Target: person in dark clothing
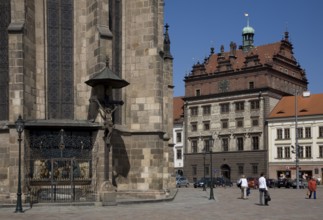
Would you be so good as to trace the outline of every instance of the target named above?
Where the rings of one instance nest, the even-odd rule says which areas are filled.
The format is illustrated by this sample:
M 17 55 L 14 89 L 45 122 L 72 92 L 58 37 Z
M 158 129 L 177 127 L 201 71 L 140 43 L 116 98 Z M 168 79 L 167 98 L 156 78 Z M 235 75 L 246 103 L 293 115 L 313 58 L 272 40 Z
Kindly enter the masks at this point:
M 266 206 L 270 205 L 267 203 L 272 200 L 271 199 L 269 192 L 268 191 L 268 190 L 265 190 L 264 195 L 264 201 Z

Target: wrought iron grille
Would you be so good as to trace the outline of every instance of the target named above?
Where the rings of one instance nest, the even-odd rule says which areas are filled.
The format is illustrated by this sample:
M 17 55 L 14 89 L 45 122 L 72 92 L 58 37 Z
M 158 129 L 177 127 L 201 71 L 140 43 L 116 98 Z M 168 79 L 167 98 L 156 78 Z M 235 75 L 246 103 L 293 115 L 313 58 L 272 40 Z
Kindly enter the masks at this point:
M 47 30 L 48 60 L 48 105 L 49 119 L 73 119 L 74 115 L 74 88 L 73 65 L 73 0 L 47 0 Z
M 0 1 L 0 56 L 0 92 L 1 96 L 0 101 L 0 120 L 8 120 L 8 109 L 9 105 L 8 98 L 9 75 L 8 52 L 8 34 L 7 30 L 10 23 L 10 1 Z
M 26 183 L 30 194 L 31 203 L 44 202 L 58 202 L 95 201 L 95 188 L 92 182 L 92 157 L 93 135 L 91 131 L 63 131 L 65 130 L 55 131 L 31 130 L 26 138 L 25 153 Z

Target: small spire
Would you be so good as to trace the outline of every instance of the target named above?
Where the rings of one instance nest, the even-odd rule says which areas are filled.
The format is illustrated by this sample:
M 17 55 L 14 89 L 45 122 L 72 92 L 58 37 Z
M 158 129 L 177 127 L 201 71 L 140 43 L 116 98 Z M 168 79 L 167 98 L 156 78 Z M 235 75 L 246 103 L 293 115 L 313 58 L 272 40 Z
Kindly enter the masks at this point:
M 165 36 L 164 40 L 164 44 L 170 44 L 170 40 L 169 36 L 168 31 L 169 26 L 167 22 L 166 25 L 163 27 L 165 27 L 165 31 L 164 36 Z
M 171 45 L 170 38 L 168 32 L 169 26 L 167 22 L 164 27 L 165 27 L 164 40 L 164 58 L 166 58 L 173 59 L 173 58 L 170 51 L 170 43 Z
M 285 31 L 285 41 L 289 41 L 289 32 L 287 31 Z
M 247 27 L 249 27 L 249 14 L 248 13 L 244 13 L 244 16 L 247 17 Z
M 210 50 L 211 55 L 214 54 L 214 47 L 211 47 Z
M 165 26 L 164 26 L 166 30 L 167 33 L 168 31 L 169 26 L 167 22 Z

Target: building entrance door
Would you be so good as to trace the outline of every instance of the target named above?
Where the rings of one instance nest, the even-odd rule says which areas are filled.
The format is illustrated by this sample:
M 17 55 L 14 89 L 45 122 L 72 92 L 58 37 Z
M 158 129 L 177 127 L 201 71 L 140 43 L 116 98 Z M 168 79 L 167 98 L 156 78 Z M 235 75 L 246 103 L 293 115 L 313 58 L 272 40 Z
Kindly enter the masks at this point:
M 226 164 L 225 164 L 221 166 L 221 174 L 222 176 L 228 178 L 226 179 L 231 179 L 231 171 L 230 167 Z

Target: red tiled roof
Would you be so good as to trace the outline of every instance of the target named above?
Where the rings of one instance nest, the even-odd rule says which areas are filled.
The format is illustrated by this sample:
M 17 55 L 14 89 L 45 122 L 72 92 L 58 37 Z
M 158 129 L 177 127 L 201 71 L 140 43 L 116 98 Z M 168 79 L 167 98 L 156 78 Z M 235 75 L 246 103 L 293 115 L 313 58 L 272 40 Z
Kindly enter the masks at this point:
M 235 53 L 236 58 L 232 64 L 232 69 L 241 69 L 244 65 L 246 55 L 247 56 L 254 55 L 258 55 L 259 61 L 262 64 L 264 64 L 272 61 L 273 56 L 277 54 L 280 50 L 280 49 L 282 42 L 280 41 L 278 42 L 254 47 L 253 49 L 245 53 L 242 49 L 236 50 L 236 55 Z M 207 73 L 211 73 L 216 72 L 216 71 L 218 64 L 217 60 L 218 58 L 218 54 L 214 54 L 209 58 L 208 62 L 205 67 L 206 67 L 206 71 Z M 230 53 L 231 52 L 226 52 L 222 55 L 226 58 L 224 59 L 229 59 Z
M 175 121 L 181 119 L 181 118 L 184 114 L 183 110 L 184 102 L 182 98 L 184 97 L 174 97 L 173 100 L 173 120 Z
M 323 115 L 323 94 L 311 94 L 311 95 L 307 97 L 301 96 L 297 96 L 297 115 L 300 116 L 319 115 Z M 269 118 L 275 118 L 290 117 L 295 116 L 295 96 L 285 96 L 280 100 L 271 112 L 269 116 Z

